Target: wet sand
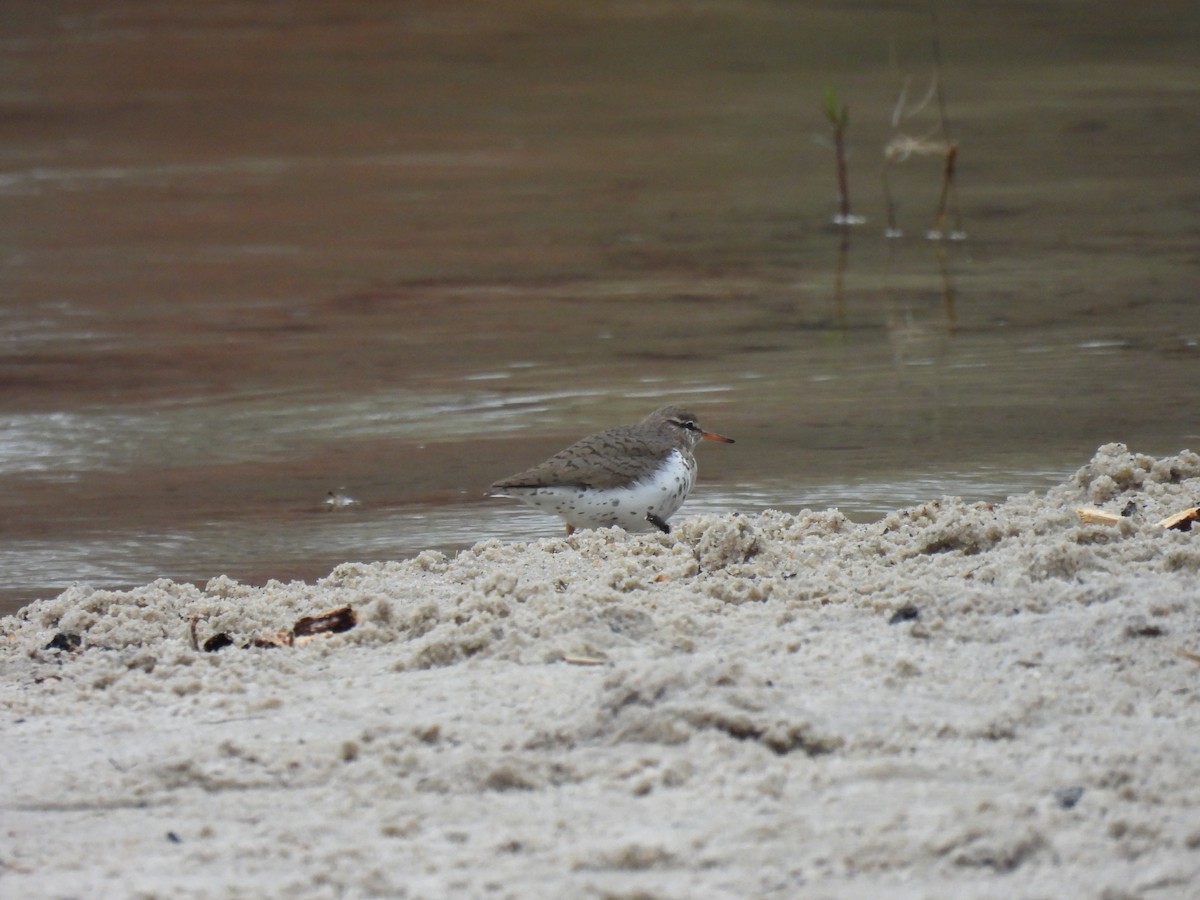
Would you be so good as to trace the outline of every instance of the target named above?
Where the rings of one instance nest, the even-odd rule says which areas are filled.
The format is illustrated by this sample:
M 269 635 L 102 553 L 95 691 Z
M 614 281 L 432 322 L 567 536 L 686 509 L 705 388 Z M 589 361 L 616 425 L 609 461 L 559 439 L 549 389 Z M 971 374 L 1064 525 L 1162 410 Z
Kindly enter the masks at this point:
M 2 620 L 5 846 L 0 880 L 7 895 L 530 897 L 1187 897 L 1200 885 L 1200 767 L 1195 750 L 1200 621 L 1194 587 L 1200 559 L 1196 536 L 1154 524 L 1200 496 L 1200 457 L 1191 452 L 1157 460 L 1109 444 L 1062 486 L 988 505 L 944 496 L 861 525 L 832 510 L 682 517 L 671 536 L 604 530 L 526 543 L 487 540 L 453 557 L 430 551 L 404 563 L 344 564 L 319 582 L 247 586 L 221 576 L 201 588 L 163 580 L 126 593 L 79 587 Z M 247 646 L 317 611 L 346 604 L 358 611 L 358 626 L 295 646 Z M 1080 523 L 1081 505 L 1127 514 L 1112 526 Z

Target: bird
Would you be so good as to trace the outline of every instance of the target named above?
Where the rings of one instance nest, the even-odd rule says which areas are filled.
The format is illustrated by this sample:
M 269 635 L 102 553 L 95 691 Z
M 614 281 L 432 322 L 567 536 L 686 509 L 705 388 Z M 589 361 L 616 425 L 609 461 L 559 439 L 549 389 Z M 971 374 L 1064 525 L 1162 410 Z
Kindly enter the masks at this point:
M 696 480 L 697 465 L 692 451 L 701 440 L 733 444 L 734 439 L 701 429 L 694 414 L 677 406 L 665 406 L 651 413 L 639 423 L 612 428 L 586 436 L 540 464 L 492 484 L 488 495 L 511 498 L 543 511 L 554 513 L 564 519 L 568 536 L 577 529 L 620 526 L 631 533 L 656 529 L 669 534 L 668 519 L 680 508 Z

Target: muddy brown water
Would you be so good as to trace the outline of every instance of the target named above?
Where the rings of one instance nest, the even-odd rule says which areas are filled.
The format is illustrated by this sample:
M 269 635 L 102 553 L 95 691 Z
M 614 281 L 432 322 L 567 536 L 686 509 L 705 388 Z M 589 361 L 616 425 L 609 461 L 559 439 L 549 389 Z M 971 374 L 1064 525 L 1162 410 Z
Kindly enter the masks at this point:
M 949 129 L 958 143 L 957 199 L 965 240 L 928 240 L 941 179 L 938 158 L 914 154 L 891 169 L 902 237 L 885 239 L 881 150 L 894 135 L 937 138 L 936 103 L 916 110 L 934 68 L 926 3 L 586 2 L 48 3 L 11 0 L 0 11 L 0 600 L 5 611 L 80 581 L 104 588 L 227 574 L 250 582 L 318 577 L 342 560 L 376 560 L 558 533 L 554 519 L 480 496 L 487 485 L 597 428 L 637 419 L 662 402 L 682 402 L 738 444 L 700 448 L 701 483 L 682 512 L 839 507 L 859 520 L 945 493 L 985 500 L 1055 484 L 1109 440 L 1156 454 L 1199 445 L 1200 237 L 1200 9 L 1193 3 L 941 4 L 938 32 Z M 831 227 L 837 184 L 820 97 L 828 85 L 850 106 L 850 199 L 866 221 L 846 235 Z M 907 78 L 910 115 L 894 130 L 889 118 Z M 360 501 L 340 509 L 324 504 L 330 490 Z

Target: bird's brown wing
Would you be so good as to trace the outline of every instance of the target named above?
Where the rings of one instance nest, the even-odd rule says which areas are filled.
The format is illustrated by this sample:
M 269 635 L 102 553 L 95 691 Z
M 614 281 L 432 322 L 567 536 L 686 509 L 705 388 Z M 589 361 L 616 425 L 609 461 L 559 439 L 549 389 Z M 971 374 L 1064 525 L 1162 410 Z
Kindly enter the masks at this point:
M 670 447 L 648 441 L 634 433 L 626 426 L 588 436 L 556 454 L 537 466 L 492 484 L 492 491 L 518 487 L 541 487 L 554 485 L 579 486 L 603 489 L 623 486 L 656 466 L 670 451 Z

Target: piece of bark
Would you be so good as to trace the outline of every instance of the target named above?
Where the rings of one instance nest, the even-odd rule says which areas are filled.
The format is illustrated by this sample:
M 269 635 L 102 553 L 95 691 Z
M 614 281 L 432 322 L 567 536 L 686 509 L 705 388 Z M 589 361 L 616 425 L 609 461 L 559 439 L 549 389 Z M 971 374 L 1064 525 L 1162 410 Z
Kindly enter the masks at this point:
M 1193 523 L 1200 518 L 1200 507 L 1193 507 L 1181 511 L 1165 518 L 1156 524 L 1159 526 L 1168 529 L 1183 531 L 1190 531 Z
M 296 637 L 303 637 L 325 633 L 337 633 L 347 631 L 356 626 L 358 622 L 357 614 L 350 605 L 328 610 L 309 616 L 302 617 L 293 625 L 292 634 Z

